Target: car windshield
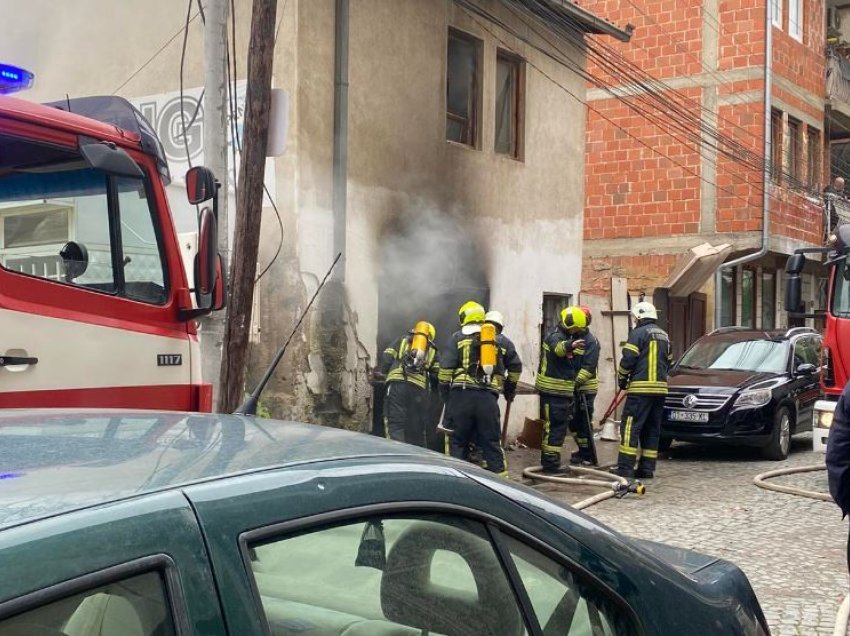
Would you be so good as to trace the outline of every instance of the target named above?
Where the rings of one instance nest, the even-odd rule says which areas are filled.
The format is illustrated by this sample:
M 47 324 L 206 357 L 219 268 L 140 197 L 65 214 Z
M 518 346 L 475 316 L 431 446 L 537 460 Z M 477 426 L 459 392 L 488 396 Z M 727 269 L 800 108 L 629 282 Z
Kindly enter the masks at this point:
M 785 370 L 787 362 L 787 348 L 785 343 L 768 340 L 756 340 L 734 341 L 708 338 L 697 342 L 685 353 L 679 365 L 680 368 L 693 369 L 735 370 L 759 372 L 781 373 Z

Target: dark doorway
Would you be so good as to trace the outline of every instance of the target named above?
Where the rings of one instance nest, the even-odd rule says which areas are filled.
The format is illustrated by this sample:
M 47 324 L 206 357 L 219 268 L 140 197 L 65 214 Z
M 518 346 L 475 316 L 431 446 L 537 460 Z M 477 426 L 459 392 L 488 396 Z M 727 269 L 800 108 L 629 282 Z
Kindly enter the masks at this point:
M 678 359 L 691 344 L 706 333 L 706 312 L 707 298 L 705 294 L 699 293 L 694 293 L 687 297 L 668 297 L 667 289 L 658 288 L 653 295 L 653 301 L 659 311 L 659 323 L 667 331 L 670 338 L 672 352 L 674 359 Z

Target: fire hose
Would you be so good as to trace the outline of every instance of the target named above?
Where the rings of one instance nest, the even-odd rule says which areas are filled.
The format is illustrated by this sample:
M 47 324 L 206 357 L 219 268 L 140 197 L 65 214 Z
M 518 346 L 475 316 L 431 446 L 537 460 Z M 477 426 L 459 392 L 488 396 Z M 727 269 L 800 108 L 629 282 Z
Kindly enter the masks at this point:
M 631 493 L 643 495 L 645 491 L 645 487 L 640 481 L 632 480 L 603 471 L 586 467 L 570 466 L 569 473 L 575 473 L 579 475 L 586 475 L 592 478 L 572 477 L 542 473 L 542 465 L 525 468 L 522 475 L 528 479 L 570 485 L 605 487 L 606 491 L 597 494 L 573 504 L 573 508 L 580 510 L 605 500 L 615 497 L 621 498 L 627 494 Z
M 788 486 L 768 483 L 767 479 L 796 474 L 825 471 L 827 466 L 821 465 L 808 465 L 810 466 L 793 467 L 767 471 L 756 476 L 753 481 L 756 486 L 766 490 L 823 501 L 833 501 L 832 497 L 827 493 Z M 850 618 L 850 595 L 846 595 L 837 612 L 834 628 L 833 636 L 845 636 L 848 632 L 848 622 Z

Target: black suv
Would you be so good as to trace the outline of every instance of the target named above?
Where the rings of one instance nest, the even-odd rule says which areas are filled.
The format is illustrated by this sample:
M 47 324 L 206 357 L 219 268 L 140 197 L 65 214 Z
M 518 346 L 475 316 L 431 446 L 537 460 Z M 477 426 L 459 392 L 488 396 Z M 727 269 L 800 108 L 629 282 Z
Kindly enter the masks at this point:
M 819 376 L 820 336 L 811 329 L 803 328 L 768 332 L 738 327 L 725 327 L 695 341 L 671 370 L 662 430 L 661 449 L 668 448 L 673 440 L 697 442 L 716 442 L 761 447 L 765 458 L 776 460 L 786 459 L 792 434 L 812 429 L 813 404 L 821 395 Z

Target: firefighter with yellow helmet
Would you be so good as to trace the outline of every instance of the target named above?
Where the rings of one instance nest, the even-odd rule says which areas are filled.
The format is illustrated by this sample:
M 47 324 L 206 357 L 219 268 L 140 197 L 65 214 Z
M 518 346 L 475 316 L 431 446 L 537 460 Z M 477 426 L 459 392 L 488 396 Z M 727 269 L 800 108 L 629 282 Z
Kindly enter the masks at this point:
M 426 417 L 428 392 L 438 387 L 439 357 L 434 342 L 437 332 L 431 323 L 420 321 L 409 334 L 405 335 L 383 352 L 379 370 L 386 378 L 386 395 L 384 401 L 384 430 L 386 438 L 426 447 Z
M 442 357 L 440 372 L 441 388 L 447 396 L 443 425 L 450 433 L 446 442 L 447 452 L 457 458 L 468 459 L 470 442 L 479 443 L 487 470 L 507 477 L 506 459 L 501 445 L 498 396 L 501 391 L 512 399 L 522 370 L 522 364 L 515 350 L 508 350 L 492 323 L 485 323 L 485 310 L 481 304 L 471 301 L 461 306 L 459 313 L 460 330 L 454 333 Z
M 578 372 L 574 359 L 577 349 L 580 353 L 585 343 L 579 336 L 587 327 L 587 316 L 578 306 L 568 306 L 561 311 L 559 324 L 545 336 L 541 347 L 539 367 L 535 382 L 535 387 L 540 395 L 541 407 L 544 423 L 544 431 L 541 449 L 541 464 L 543 473 L 556 473 L 561 471 L 561 449 L 574 414 L 576 383 Z

